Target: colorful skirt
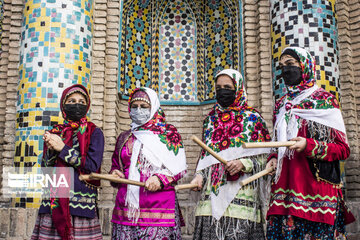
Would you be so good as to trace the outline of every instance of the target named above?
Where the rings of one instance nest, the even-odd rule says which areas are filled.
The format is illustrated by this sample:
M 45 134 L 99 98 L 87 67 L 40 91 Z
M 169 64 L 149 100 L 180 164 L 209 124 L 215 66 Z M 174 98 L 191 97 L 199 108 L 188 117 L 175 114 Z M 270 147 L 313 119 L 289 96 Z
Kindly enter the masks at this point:
M 343 208 L 340 208 L 340 211 L 338 208 L 335 217 L 335 225 L 330 225 L 325 223 L 315 222 L 289 215 L 286 216 L 282 215 L 274 215 L 269 217 L 267 228 L 267 239 L 270 240 L 343 240 L 347 239 L 346 234 Z
M 113 224 L 112 236 L 112 240 L 182 240 L 181 233 L 181 226 L 184 226 L 180 210 L 176 201 L 175 214 L 175 227 L 161 227 L 149 226 L 145 227 L 139 226 L 130 226 L 114 223 Z
M 73 231 L 72 235 L 75 240 L 85 239 L 90 240 L 88 239 L 95 240 L 102 239 L 102 234 L 99 220 L 97 216 L 94 218 L 89 218 L 74 216 L 72 216 L 72 221 Z M 52 219 L 50 214 L 39 214 L 36 221 L 35 226 L 33 233 L 31 237 L 32 240 L 50 240 L 61 239 L 61 238 L 53 224 Z
M 196 240 L 219 240 L 217 239 L 226 240 L 244 240 L 242 239 L 251 240 L 262 240 L 265 238 L 264 233 L 263 224 L 241 219 L 234 218 L 228 217 L 222 217 L 218 222 L 211 216 L 197 216 L 195 222 L 195 229 L 193 239 Z

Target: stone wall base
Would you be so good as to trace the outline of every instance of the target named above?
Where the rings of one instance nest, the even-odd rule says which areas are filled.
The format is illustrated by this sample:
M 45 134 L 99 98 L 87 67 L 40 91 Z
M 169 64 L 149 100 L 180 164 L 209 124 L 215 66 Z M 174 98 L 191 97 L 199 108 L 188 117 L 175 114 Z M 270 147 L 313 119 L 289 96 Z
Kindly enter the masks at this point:
M 33 231 L 38 210 L 36 209 L 12 208 L 0 208 L 0 240 L 4 239 L 11 240 L 30 239 L 31 235 Z M 182 228 L 182 232 L 183 240 L 188 240 L 192 239 L 192 234 L 194 230 L 194 223 L 195 215 L 194 217 L 195 200 L 193 204 L 183 205 L 180 208 L 185 219 L 186 226 Z M 99 214 L 104 240 L 110 240 L 112 227 L 111 218 L 113 206 L 99 206 Z M 348 205 L 357 219 L 357 221 L 347 226 L 348 238 L 350 240 L 356 240 L 360 239 L 360 223 L 358 220 L 360 216 L 360 202 L 349 202 Z

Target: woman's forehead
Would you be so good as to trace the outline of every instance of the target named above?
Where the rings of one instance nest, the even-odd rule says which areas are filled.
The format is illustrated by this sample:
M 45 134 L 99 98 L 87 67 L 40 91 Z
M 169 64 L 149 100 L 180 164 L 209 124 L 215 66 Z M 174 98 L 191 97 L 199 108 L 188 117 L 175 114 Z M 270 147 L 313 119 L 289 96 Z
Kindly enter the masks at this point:
M 86 97 L 82 94 L 78 92 L 73 92 L 75 93 L 71 93 L 67 98 L 67 99 L 71 98 L 82 99 L 86 100 Z
M 151 105 L 146 102 L 141 100 L 136 100 L 132 102 L 131 105 L 146 105 L 144 104 L 149 105 Z
M 216 80 L 216 82 L 227 83 L 231 83 L 232 85 L 233 81 L 232 78 L 229 76 L 225 74 L 218 76 Z
M 284 61 L 291 60 L 297 61 L 295 58 L 289 55 L 285 54 L 286 55 L 282 55 L 280 59 L 280 61 Z

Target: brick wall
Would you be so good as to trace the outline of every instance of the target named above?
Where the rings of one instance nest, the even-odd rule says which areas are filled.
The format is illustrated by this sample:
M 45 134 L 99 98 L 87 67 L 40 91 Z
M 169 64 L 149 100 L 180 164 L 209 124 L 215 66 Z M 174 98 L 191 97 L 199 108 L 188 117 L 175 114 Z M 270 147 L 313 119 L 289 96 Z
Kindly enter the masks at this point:
M 348 138 L 351 149 L 351 156 L 346 162 L 346 194 L 347 202 L 358 220 L 360 217 L 360 185 L 359 180 L 360 174 L 359 149 L 360 103 L 360 83 L 359 79 L 360 75 L 360 2 L 357 0 L 351 0 L 349 1 L 338 1 L 336 6 L 338 14 L 339 42 L 340 50 L 340 60 L 339 64 L 340 68 L 341 93 L 342 97 L 341 101 L 343 113 L 347 130 Z M 352 239 L 360 239 L 360 229 L 359 220 L 354 223 L 347 226 L 347 230 Z
M 245 66 L 244 76 L 246 83 L 246 88 L 248 96 L 249 105 L 259 110 L 267 123 L 268 127 L 271 132 L 272 126 L 272 86 L 271 61 L 271 49 L 270 26 L 270 20 L 269 16 L 270 8 L 270 3 L 266 0 L 260 0 L 256 1 L 252 0 L 243 0 L 244 32 L 244 68 Z
M 4 0 L 4 8 L 2 42 L 2 51 L 0 61 L 0 169 L 2 173 L 2 166 L 11 166 L 14 160 L 15 140 L 16 103 L 17 97 L 17 86 L 19 75 L 18 67 L 19 65 L 19 58 L 20 52 L 19 52 L 22 17 L 23 2 L 20 0 Z M 0 205 L 7 205 L 8 201 L 0 196 Z

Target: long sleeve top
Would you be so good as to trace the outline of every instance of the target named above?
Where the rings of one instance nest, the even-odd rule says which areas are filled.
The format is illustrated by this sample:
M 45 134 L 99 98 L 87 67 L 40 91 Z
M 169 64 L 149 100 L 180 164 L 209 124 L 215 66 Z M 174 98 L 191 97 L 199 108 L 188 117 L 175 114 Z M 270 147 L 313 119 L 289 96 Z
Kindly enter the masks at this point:
M 310 163 L 307 158 L 317 161 L 325 161 L 330 162 L 344 160 L 349 156 L 350 152 L 349 146 L 346 141 L 341 132 L 336 132 L 334 140 L 329 143 L 313 139 L 314 138 L 307 138 L 308 127 L 303 120 L 302 127 L 299 129 L 298 136 L 306 138 L 307 145 L 304 151 L 299 153 L 295 152 L 289 156 L 285 156 L 283 159 L 281 174 L 277 183 L 272 185 L 270 207 L 266 216 L 275 215 L 291 215 L 312 221 L 325 223 L 333 225 L 335 218 L 336 210 L 338 206 L 338 202 L 342 195 L 341 189 L 336 185 L 322 180 L 313 174 L 310 168 Z M 331 131 L 338 131 L 333 129 Z
M 129 209 L 126 204 L 127 186 L 126 184 L 113 184 L 114 187 L 118 188 L 112 218 L 112 222 L 118 224 L 134 226 L 154 226 L 171 227 L 175 226 L 175 210 L 176 198 L 174 186 L 170 183 L 176 183 L 181 177 L 179 174 L 175 176 L 171 177 L 165 174 L 156 173 L 155 175 L 159 178 L 162 186 L 161 190 L 154 192 L 147 191 L 144 187 L 140 187 L 139 196 L 139 217 L 136 223 L 134 219 L 128 217 Z M 116 147 L 112 157 L 112 167 L 110 173 L 116 169 L 122 171 L 127 179 L 128 178 L 131 161 L 132 148 L 135 140 L 135 137 L 128 131 L 123 133 L 118 137 Z M 140 171 L 140 181 L 145 182 L 150 176 L 145 175 L 144 173 Z
M 69 205 L 70 209 L 70 214 L 74 216 L 93 218 L 95 217 L 96 209 L 97 188 L 86 183 L 86 182 L 79 180 L 80 171 L 83 173 L 87 173 L 96 172 L 100 167 L 103 159 L 104 143 L 104 137 L 102 132 L 98 127 L 92 132 L 90 143 L 87 154 L 85 165 L 82 167 L 80 163 L 81 157 L 79 146 L 76 138 L 74 138 L 73 147 L 66 146 L 59 152 L 48 150 L 44 159 L 46 163 L 45 165 L 49 167 L 54 166 L 56 159 L 60 159 L 68 164 L 69 166 L 74 168 L 74 189 L 70 191 Z M 40 214 L 45 213 L 50 213 L 50 200 L 46 199 L 42 201 L 39 211 Z

